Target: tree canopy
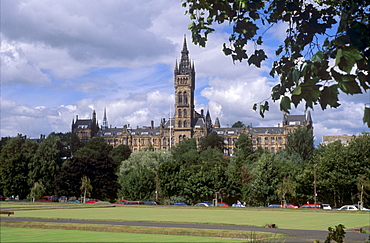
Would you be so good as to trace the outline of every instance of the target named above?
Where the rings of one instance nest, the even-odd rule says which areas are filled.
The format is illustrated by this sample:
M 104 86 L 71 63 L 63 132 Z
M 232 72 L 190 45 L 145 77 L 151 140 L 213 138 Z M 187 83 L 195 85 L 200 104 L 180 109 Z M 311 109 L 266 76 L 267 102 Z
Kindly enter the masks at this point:
M 280 110 L 290 112 L 292 103 L 296 108 L 303 101 L 307 109 L 319 104 L 324 111 L 327 107 L 336 108 L 340 106 L 338 95 L 342 92 L 347 95 L 364 94 L 370 87 L 370 59 L 370 26 L 369 22 L 370 12 L 369 1 L 365 0 L 342 1 L 334 0 L 316 0 L 312 1 L 296 0 L 272 0 L 268 1 L 260 0 L 251 1 L 245 0 L 182 0 L 182 5 L 192 21 L 189 25 L 192 35 L 192 39 L 195 44 L 205 47 L 209 34 L 215 31 L 213 25 L 218 24 L 229 23 L 232 27 L 228 43 L 223 43 L 223 53 L 232 57 L 233 62 L 246 60 L 250 64 L 260 68 L 262 62 L 268 58 L 262 46 L 264 41 L 268 36 L 268 30 L 282 23 L 287 25 L 285 40 L 277 48 L 275 53 L 277 58 L 273 63 L 270 73 L 272 77 L 276 76 L 280 77 L 280 82 L 272 88 L 270 98 L 274 101 L 280 101 Z M 252 106 L 254 110 L 259 109 L 261 117 L 269 108 L 268 100 Z M 365 107 L 363 122 L 370 126 L 370 107 Z M 247 44 L 254 45 L 254 53 L 247 53 Z

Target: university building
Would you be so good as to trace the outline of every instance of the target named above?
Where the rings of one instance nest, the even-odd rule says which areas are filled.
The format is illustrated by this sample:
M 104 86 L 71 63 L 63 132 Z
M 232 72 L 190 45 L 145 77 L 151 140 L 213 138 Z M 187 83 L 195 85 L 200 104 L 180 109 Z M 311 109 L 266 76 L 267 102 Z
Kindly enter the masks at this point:
M 175 101 L 174 108 L 174 117 L 167 120 L 164 118 L 159 122 L 159 126 L 154 126 L 154 121 L 148 126 L 132 128 L 129 124 L 119 128 L 115 127 L 113 128 L 108 126 L 106 110 L 105 109 L 102 124 L 100 127 L 96 117 L 96 113 L 94 110 L 91 119 L 79 119 L 77 115 L 75 120 L 72 121 L 72 132 L 78 135 L 81 141 L 87 141 L 94 137 L 103 137 L 106 142 L 114 147 L 122 144 L 127 145 L 131 148 L 132 152 L 151 147 L 155 150 L 169 150 L 185 138 L 195 138 L 198 145 L 204 137 L 213 132 L 224 138 L 224 154 L 231 156 L 234 154 L 235 144 L 240 134 L 244 133 L 250 136 L 252 140 L 254 149 L 260 147 L 273 153 L 275 153 L 285 148 L 287 135 L 299 127 L 304 126 L 312 128 L 312 119 L 309 111 L 306 115 L 290 115 L 284 114 L 282 123 L 275 127 L 254 127 L 251 125 L 239 128 L 225 127 L 221 127 L 218 117 L 213 124 L 209 111 L 205 113 L 202 109 L 200 113 L 195 110 L 194 101 L 195 79 L 195 69 L 194 64 L 190 60 L 185 37 L 184 39 L 180 62 L 175 64 L 174 75 Z

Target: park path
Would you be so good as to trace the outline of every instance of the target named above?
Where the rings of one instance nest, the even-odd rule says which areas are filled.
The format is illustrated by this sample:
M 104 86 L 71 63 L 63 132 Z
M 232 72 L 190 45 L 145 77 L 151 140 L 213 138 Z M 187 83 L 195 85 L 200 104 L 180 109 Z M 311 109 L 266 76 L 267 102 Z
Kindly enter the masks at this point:
M 205 229 L 234 230 L 277 233 L 286 235 L 289 238 L 274 240 L 274 242 L 299 243 L 312 242 L 318 240 L 323 243 L 328 235 L 328 231 L 312 230 L 285 229 L 277 228 L 264 228 L 252 226 L 228 225 L 197 224 L 175 223 L 146 222 L 115 221 L 89 220 L 77 220 L 55 219 L 27 218 L 20 218 L 9 216 L 11 217 L 0 217 L 1 221 L 37 222 L 60 223 L 94 224 L 111 225 L 153 227 L 185 228 Z M 366 234 L 347 232 L 345 236 L 344 242 L 353 243 L 363 243 L 369 240 L 370 235 Z

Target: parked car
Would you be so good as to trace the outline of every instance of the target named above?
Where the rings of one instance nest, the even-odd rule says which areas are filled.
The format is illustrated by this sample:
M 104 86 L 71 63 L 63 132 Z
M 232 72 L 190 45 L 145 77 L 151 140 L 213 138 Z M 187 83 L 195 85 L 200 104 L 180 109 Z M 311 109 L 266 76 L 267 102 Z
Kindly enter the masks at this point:
M 151 199 L 146 200 L 142 201 L 144 205 L 159 205 L 160 203 L 161 202 Z
M 171 205 L 178 206 L 187 206 L 187 204 L 183 202 L 177 202 Z
M 229 207 L 229 205 L 223 202 L 218 202 L 217 205 L 217 207 Z
M 207 204 L 209 206 L 214 206 L 213 203 L 209 202 L 201 202 Z
M 305 204 L 303 205 L 299 208 L 306 209 L 320 209 L 322 208 L 320 204 Z
M 342 210 L 355 211 L 359 210 L 356 206 L 352 205 L 345 205 L 343 206 L 337 210 Z
M 331 210 L 332 209 L 330 205 L 331 204 L 322 204 L 322 209 L 327 210 Z
M 369 209 L 357 204 L 354 204 L 354 206 L 355 206 L 360 210 L 366 211 L 370 211 L 370 209 Z
M 87 200 L 86 203 L 91 203 L 91 204 L 99 202 L 101 202 L 101 200 L 97 199 L 89 199 L 91 200 Z
M 237 204 L 232 204 L 232 207 L 245 207 L 245 205 L 241 203 L 235 203 Z
M 58 197 L 54 196 L 44 196 L 44 197 L 38 200 L 35 201 L 37 202 L 58 202 Z
M 126 205 L 141 205 L 145 204 L 141 201 L 133 201 L 125 200 L 121 200 L 115 203 L 111 203 L 113 204 Z
M 0 201 L 4 201 L 8 198 L 7 197 L 0 195 Z
M 278 204 L 272 204 L 268 205 L 268 208 L 282 208 L 282 205 Z
M 202 207 L 209 207 L 209 205 L 205 203 L 198 203 L 193 206 Z
M 299 207 L 292 204 L 287 204 L 286 203 L 285 208 L 297 208 Z
M 78 200 L 68 200 L 67 203 L 82 203 Z

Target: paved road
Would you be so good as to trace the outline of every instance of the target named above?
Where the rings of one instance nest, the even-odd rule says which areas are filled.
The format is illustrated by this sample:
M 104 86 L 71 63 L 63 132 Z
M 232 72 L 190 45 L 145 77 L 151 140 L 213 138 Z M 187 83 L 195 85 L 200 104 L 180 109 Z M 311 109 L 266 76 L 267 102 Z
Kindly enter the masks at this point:
M 328 234 L 328 231 L 310 230 L 284 229 L 277 228 L 277 229 L 264 228 L 251 226 L 244 226 L 222 225 L 200 224 L 167 223 L 147 222 L 128 222 L 108 221 L 90 220 L 92 221 L 80 220 L 47 219 L 31 218 L 20 218 L 9 216 L 11 217 L 2 217 L 0 221 L 10 221 L 33 222 L 67 223 L 90 224 L 115 225 L 130 226 L 155 227 L 185 228 L 208 229 L 233 230 L 270 232 L 283 234 L 289 237 L 284 239 L 279 239 L 279 241 L 273 241 L 276 242 L 297 243 L 312 242 L 316 240 L 320 240 L 320 242 L 324 242 Z M 349 242 L 354 243 L 360 242 L 362 243 L 369 239 L 370 235 L 350 232 L 347 232 L 345 238 L 345 242 Z

